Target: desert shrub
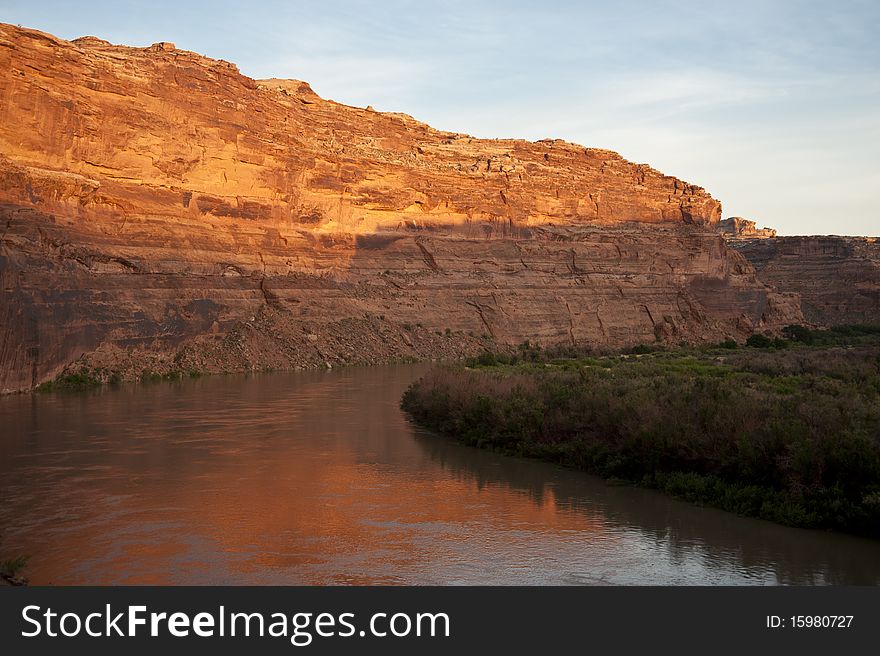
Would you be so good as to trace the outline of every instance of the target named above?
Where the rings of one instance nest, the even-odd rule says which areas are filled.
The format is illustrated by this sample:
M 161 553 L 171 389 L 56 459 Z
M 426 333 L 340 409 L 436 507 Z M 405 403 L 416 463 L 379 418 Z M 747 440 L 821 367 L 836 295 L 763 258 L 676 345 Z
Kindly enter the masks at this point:
M 749 336 L 746 341 L 746 346 L 757 348 L 767 348 L 773 346 L 773 340 L 765 335 L 758 333 L 756 333 Z
M 417 422 L 476 446 L 547 459 L 611 477 L 643 483 L 690 500 L 797 526 L 826 527 L 880 535 L 880 347 L 853 349 L 744 350 L 721 359 L 687 352 L 655 352 L 638 357 L 626 356 L 565 359 L 537 364 L 483 353 L 478 368 L 451 367 L 433 370 L 406 390 L 401 403 Z
M 94 370 L 83 367 L 75 371 L 66 371 L 51 381 L 43 383 L 36 388 L 38 392 L 66 391 L 79 391 L 101 386 L 104 381 L 104 376 L 105 372 L 98 370 Z M 106 372 L 108 376 L 113 376 L 108 372 Z
M 799 325 L 788 325 L 781 331 L 784 337 L 789 340 L 806 344 L 813 344 L 813 332 L 805 326 Z
M 29 558 L 25 556 L 18 556 L 12 558 L 0 560 L 0 576 L 7 578 L 12 578 L 18 575 L 28 562 Z

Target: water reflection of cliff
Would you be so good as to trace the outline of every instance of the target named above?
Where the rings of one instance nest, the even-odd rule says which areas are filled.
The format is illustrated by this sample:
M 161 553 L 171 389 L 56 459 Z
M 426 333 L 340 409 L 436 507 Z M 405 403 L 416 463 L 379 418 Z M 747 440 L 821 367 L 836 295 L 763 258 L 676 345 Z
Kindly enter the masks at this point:
M 84 394 L 20 396 L 0 399 L 0 480 L 2 552 L 31 554 L 28 574 L 34 583 L 681 583 L 878 583 L 878 544 L 844 536 L 797 531 L 677 502 L 645 490 L 612 486 L 579 472 L 468 448 L 412 427 L 398 408 L 399 396 L 424 365 L 210 378 Z

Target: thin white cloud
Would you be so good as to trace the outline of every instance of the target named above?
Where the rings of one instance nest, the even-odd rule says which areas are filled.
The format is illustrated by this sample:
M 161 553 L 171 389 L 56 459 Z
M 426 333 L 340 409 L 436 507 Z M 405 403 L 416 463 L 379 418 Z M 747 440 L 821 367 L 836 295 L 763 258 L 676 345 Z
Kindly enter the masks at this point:
M 371 103 L 378 109 L 400 111 L 401 107 L 383 107 L 382 98 L 394 98 L 408 95 L 415 89 L 412 80 L 430 74 L 430 64 L 418 61 L 406 61 L 391 57 L 336 55 L 329 55 L 318 58 L 308 57 L 290 57 L 274 64 L 272 76 L 307 80 L 320 96 L 360 107 Z M 257 77 L 267 77 L 271 74 L 267 71 Z

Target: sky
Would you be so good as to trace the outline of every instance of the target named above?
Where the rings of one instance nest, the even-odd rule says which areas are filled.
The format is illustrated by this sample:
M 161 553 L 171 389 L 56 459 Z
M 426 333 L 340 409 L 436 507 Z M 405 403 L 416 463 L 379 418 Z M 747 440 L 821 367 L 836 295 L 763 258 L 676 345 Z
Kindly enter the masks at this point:
M 560 138 L 591 147 L 607 148 L 708 189 L 724 206 L 724 216 L 745 216 L 786 234 L 880 235 L 880 0 L 671 1 L 667 0 L 563 1 L 400 0 L 244 1 L 110 1 L 0 0 L 0 21 L 43 30 L 67 39 L 92 34 L 116 43 L 143 46 L 159 41 L 235 63 L 246 76 L 303 79 L 320 95 L 343 103 L 406 113 L 437 128 L 488 138 Z

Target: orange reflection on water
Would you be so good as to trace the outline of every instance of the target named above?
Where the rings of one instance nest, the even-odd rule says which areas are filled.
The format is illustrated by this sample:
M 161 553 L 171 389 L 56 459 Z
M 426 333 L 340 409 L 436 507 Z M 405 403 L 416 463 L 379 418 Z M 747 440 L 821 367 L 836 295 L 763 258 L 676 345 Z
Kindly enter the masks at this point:
M 211 551 L 227 554 L 227 580 L 263 578 L 280 583 L 342 583 L 375 584 L 402 582 L 394 573 L 423 567 L 427 564 L 465 558 L 455 547 L 474 541 L 485 550 L 493 547 L 480 536 L 494 536 L 538 529 L 546 536 L 548 532 L 602 532 L 604 523 L 596 516 L 559 507 L 551 487 L 539 498 L 501 484 L 481 484 L 471 476 L 438 476 L 435 471 L 418 477 L 384 465 L 354 462 L 351 455 L 337 452 L 318 462 L 297 452 L 281 453 L 263 466 L 235 465 L 236 486 L 229 488 L 206 487 L 203 479 L 180 481 L 167 500 L 183 522 L 183 531 L 193 531 L 215 544 Z M 171 583 L 177 574 L 165 565 L 170 557 L 185 555 L 172 530 L 166 532 L 162 548 L 157 548 L 155 535 L 129 547 L 114 568 L 114 577 L 131 568 L 131 562 L 138 562 L 140 575 L 126 578 L 127 583 Z M 186 567 L 209 568 L 210 562 L 188 559 Z M 151 522 L 161 523 L 163 513 L 158 513 Z M 482 549 L 468 548 L 476 559 Z
M 267 376 L 216 378 L 118 390 L 94 395 L 44 395 L 0 399 L 0 424 L 6 427 L 0 447 L 0 552 L 31 555 L 26 573 L 34 584 L 227 584 L 670 583 L 880 583 L 880 555 L 877 544 L 845 536 L 789 529 L 685 504 L 645 490 L 611 486 L 577 472 L 464 447 L 412 427 L 398 408 L 398 398 L 420 368 L 404 366 Z

